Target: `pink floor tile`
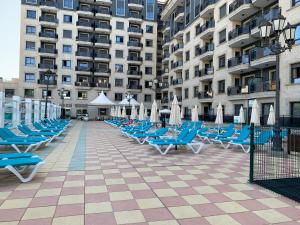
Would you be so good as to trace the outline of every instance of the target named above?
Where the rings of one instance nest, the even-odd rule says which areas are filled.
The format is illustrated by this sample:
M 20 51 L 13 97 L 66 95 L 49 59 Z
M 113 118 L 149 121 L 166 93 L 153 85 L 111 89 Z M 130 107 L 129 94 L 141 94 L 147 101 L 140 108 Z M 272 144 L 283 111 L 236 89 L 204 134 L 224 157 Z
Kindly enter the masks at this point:
M 17 190 L 13 192 L 12 193 L 8 198 L 10 199 L 25 198 L 29 198 L 34 197 L 35 193 L 36 195 L 37 190 Z
M 63 186 L 63 182 L 44 182 L 40 187 L 40 189 L 44 189 L 55 188 L 61 188 Z
M 85 182 L 85 186 L 101 186 L 105 185 L 105 181 L 103 180 L 86 180 Z
M 203 194 L 204 198 L 205 197 L 211 202 L 215 203 L 220 202 L 224 202 L 231 201 L 231 199 L 230 199 L 226 196 L 222 194 L 218 193 L 213 193 L 209 194 Z
M 187 219 L 179 220 L 180 225 L 210 225 L 210 223 L 204 218 L 190 218 L 192 219 Z
M 124 191 L 128 191 L 129 189 L 127 185 L 108 185 L 107 188 L 109 192 L 113 192 Z
M 1 209 L 0 212 L 0 222 L 4 222 L 20 220 L 22 217 L 26 209 Z
M 17 225 L 51 225 L 52 223 L 52 218 L 45 218 L 47 219 L 41 219 L 27 220 L 19 221 L 21 222 Z
M 195 205 L 193 206 L 198 212 L 201 216 L 205 216 L 205 217 L 209 216 L 213 216 L 223 214 L 224 212 L 216 206 L 213 204 L 211 204 L 207 203 L 209 204 L 205 204 Z
M 101 202 L 110 201 L 110 199 L 108 193 L 100 193 L 98 194 L 85 194 L 85 202 L 88 203 L 96 203 Z
M 247 200 L 239 201 L 238 203 L 249 210 L 253 211 L 266 209 L 269 208 L 258 201 L 257 200 L 253 200 L 249 199 L 251 200 Z
M 84 194 L 84 187 L 71 187 L 69 188 L 63 188 L 61 192 L 61 195 L 75 195 Z
M 68 175 L 67 177 L 66 175 L 65 181 L 71 181 L 80 180 L 84 180 L 84 175 Z
M 300 209 L 293 207 L 286 207 L 284 208 L 280 208 L 276 210 L 280 212 L 281 212 L 281 213 L 290 218 L 294 220 L 300 220 Z
M 182 196 L 183 195 L 192 195 L 199 194 L 192 188 L 187 187 L 183 188 L 173 188 L 178 194 Z
M 105 225 L 115 225 L 117 224 L 113 213 L 101 213 L 97 214 L 89 214 L 85 215 L 85 225 L 99 225 L 101 221 L 104 222 L 105 220 Z
M 80 215 L 84 214 L 84 205 L 82 204 L 71 204 L 69 205 L 58 205 L 56 208 L 55 217 L 67 216 Z
M 170 212 L 165 208 L 158 208 L 154 209 L 143 209 L 142 212 L 146 220 L 146 221 L 150 222 L 154 221 L 158 221 L 169 220 L 174 219 Z
M 156 197 L 154 193 L 150 190 L 141 190 L 137 191 L 131 191 L 132 194 L 134 198 L 138 199 L 145 198 L 151 198 Z
M 187 205 L 187 203 L 183 198 L 179 197 L 175 196 L 177 197 L 163 197 L 159 199 L 163 202 L 164 206 L 165 205 L 168 207 L 182 206 Z
M 255 224 L 256 225 L 264 225 L 269 224 L 268 222 L 259 217 L 255 214 L 251 212 L 242 212 L 244 213 L 239 213 L 231 214 L 230 216 L 243 225 Z
M 112 202 L 113 211 L 119 211 L 132 210 L 139 209 L 139 206 L 138 206 L 136 201 L 134 200 L 124 200 L 122 201 L 116 201 Z
M 60 196 L 52 196 L 50 197 L 39 197 L 32 199 L 31 203 L 30 203 L 29 207 L 39 207 L 55 205 L 57 204 L 59 197 Z

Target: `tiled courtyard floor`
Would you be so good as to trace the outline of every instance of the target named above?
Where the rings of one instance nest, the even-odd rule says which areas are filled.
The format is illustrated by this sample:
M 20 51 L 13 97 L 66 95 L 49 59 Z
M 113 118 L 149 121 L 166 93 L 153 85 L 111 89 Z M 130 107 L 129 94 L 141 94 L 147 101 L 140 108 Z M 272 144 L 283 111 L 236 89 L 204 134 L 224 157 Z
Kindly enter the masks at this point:
M 101 122 L 76 122 L 65 138 L 37 152 L 47 161 L 45 165 L 33 181 L 23 185 L 13 176 L 4 173 L 0 173 L 0 225 L 84 225 L 143 224 L 160 225 L 173 225 L 177 224 L 190 225 L 227 225 L 300 224 L 300 208 L 299 204 L 247 182 L 248 178 L 248 155 L 238 151 L 226 151 L 208 144 L 198 156 L 184 151 L 179 153 L 162 156 L 154 149 L 146 145 L 140 145 L 121 135 L 119 131 Z

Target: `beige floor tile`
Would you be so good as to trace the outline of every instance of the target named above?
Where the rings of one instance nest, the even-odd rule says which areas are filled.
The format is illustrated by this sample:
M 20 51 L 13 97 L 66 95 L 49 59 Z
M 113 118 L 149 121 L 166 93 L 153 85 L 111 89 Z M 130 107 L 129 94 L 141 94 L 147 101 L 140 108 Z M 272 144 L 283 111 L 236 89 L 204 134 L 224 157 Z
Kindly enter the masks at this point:
M 66 174 L 71 175 L 85 175 L 85 172 L 83 171 L 70 171 Z M 71 154 L 71 156 L 72 156 L 72 155 Z
M 274 198 L 266 198 L 262 199 L 258 199 L 258 201 L 270 208 L 279 208 L 288 207 L 289 205 L 285 203 L 278 199 Z
M 166 167 L 167 170 L 172 171 L 179 171 L 184 170 L 182 167 L 178 166 L 170 166 Z
M 181 225 L 175 220 L 164 220 L 166 221 L 160 221 L 150 222 L 147 224 L 152 225 Z
M 182 180 L 187 180 L 185 181 L 190 180 L 195 180 L 198 178 L 196 176 L 192 175 L 178 175 L 178 177 Z
M 8 222 L 0 222 L 0 225 L 18 225 L 19 223 L 19 221 L 12 221 Z
M 157 176 L 151 176 L 147 177 L 144 177 L 144 180 L 147 182 L 162 182 L 163 181 L 161 177 Z
M 206 221 L 207 219 L 208 221 L 211 225 L 241 225 L 241 224 L 228 215 L 218 215 L 220 216 L 215 216 L 205 217 Z
M 140 177 L 140 175 L 136 172 L 129 172 L 125 173 L 122 173 L 122 176 L 125 178 L 129 178 Z
M 133 191 L 134 190 L 148 190 L 151 188 L 145 183 L 139 183 L 137 184 L 128 184 L 128 186 L 129 190 Z
M 238 191 L 243 191 L 254 190 L 254 189 L 251 185 L 247 184 L 230 184 L 230 186 Z
M 176 190 L 170 189 L 154 189 L 154 191 L 157 195 L 159 197 L 165 197 L 178 196 L 177 192 L 174 191 Z
M 84 203 L 84 195 L 68 195 L 64 196 L 60 196 L 58 203 L 58 205 L 71 204 L 77 204 Z
M 235 202 L 225 202 L 221 203 L 215 203 L 217 207 L 218 207 L 222 210 L 227 213 L 233 213 L 244 212 L 248 211 L 248 210 L 239 204 Z
M 85 193 L 88 194 L 93 194 L 102 193 L 106 193 L 107 191 L 107 187 L 105 186 L 86 186 L 85 189 Z
M 10 192 L 0 192 L 0 200 L 5 199 L 12 193 Z
M 104 179 L 104 176 L 102 175 L 86 175 L 85 178 L 85 180 L 100 180 Z
M 164 206 L 161 201 L 157 198 L 151 198 L 147 199 L 138 199 L 136 200 L 140 208 L 141 209 L 142 209 L 159 208 L 164 207 Z
M 170 212 L 171 212 L 176 219 L 186 219 L 190 218 L 201 217 L 201 215 L 191 206 L 181 206 L 177 207 L 169 207 Z
M 45 218 L 50 218 L 54 216 L 56 206 L 49 206 L 48 207 L 44 207 L 28 208 L 25 212 L 24 216 L 23 216 L 22 220 L 38 219 Z
M 240 200 L 244 200 L 251 199 L 251 197 L 250 197 L 245 194 L 241 192 L 225 192 L 227 193 L 222 193 L 232 200 L 236 201 Z
M 56 196 L 60 195 L 61 189 L 62 188 L 53 188 L 51 189 L 42 189 L 37 192 L 35 197 L 43 197 Z
M 291 221 L 291 219 L 279 212 L 273 209 L 268 209 L 270 210 L 266 210 L 254 211 L 254 213 L 263 219 L 272 224 L 279 223 L 281 223 Z
M 110 192 L 109 194 L 111 202 L 112 201 L 128 200 L 133 199 L 133 197 L 130 191 L 125 191 L 123 192 Z
M 144 217 L 141 211 L 139 210 L 133 210 L 131 211 L 127 211 L 115 212 L 114 214 L 118 225 L 119 224 L 124 224 L 137 223 L 141 223 L 146 222 Z
M 1 206 L 0 209 L 11 209 L 20 208 L 24 208 L 28 207 L 32 199 L 33 198 L 25 198 L 23 199 L 13 199 L 4 201 Z
M 84 185 L 84 181 L 82 180 L 78 180 L 74 181 L 68 181 L 64 182 L 64 185 L 62 186 L 67 187 L 83 187 Z
M 64 181 L 65 180 L 65 176 L 59 176 L 55 177 L 47 177 L 45 180 L 45 182 L 55 182 Z
M 217 179 L 203 179 L 203 182 L 207 184 L 208 185 L 220 185 L 224 183 Z
M 218 193 L 218 191 L 214 188 L 210 186 L 200 186 L 198 187 L 194 187 L 195 190 L 200 194 L 205 194 Z
M 226 174 L 222 173 L 212 173 L 214 174 L 210 174 L 210 176 L 215 178 L 216 179 L 228 178 L 228 176 Z
M 38 189 L 41 185 L 41 183 L 23 183 L 19 185 L 16 189 L 17 190 L 27 190 Z
M 111 174 L 120 173 L 120 170 L 118 169 L 107 169 L 109 170 L 104 170 L 102 171 L 104 175 L 105 174 Z
M 112 207 L 110 202 L 103 202 L 99 203 L 86 203 L 85 206 L 85 214 L 96 213 L 112 212 Z
M 137 168 L 136 170 L 139 172 L 150 172 L 153 170 L 150 168 L 144 167 L 146 168 Z
M 169 181 L 171 182 L 167 182 L 169 186 L 173 188 L 177 188 L 188 187 L 189 186 L 186 182 L 182 181 Z
M 203 204 L 210 203 L 210 201 L 208 199 L 201 195 L 190 195 L 186 196 L 182 196 L 185 201 L 187 201 L 190 205 Z
M 53 219 L 52 225 L 84 225 L 84 216 L 82 215 L 77 215 L 75 216 L 59 217 Z
M 174 175 L 174 173 L 170 171 L 157 171 L 157 173 L 156 171 L 157 175 L 162 176 L 170 176 Z
M 205 173 L 203 171 L 199 169 L 200 170 L 187 170 L 188 173 L 194 175 L 201 174 Z
M 112 185 L 125 184 L 125 180 L 121 178 L 122 179 L 105 179 L 106 186 L 107 185 Z

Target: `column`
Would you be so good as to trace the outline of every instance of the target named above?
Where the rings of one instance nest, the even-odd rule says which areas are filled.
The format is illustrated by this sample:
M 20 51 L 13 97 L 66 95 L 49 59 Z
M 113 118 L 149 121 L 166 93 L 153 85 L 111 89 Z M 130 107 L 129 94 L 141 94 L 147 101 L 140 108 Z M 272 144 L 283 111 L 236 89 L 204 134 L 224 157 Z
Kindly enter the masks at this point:
M 20 109 L 20 104 L 21 98 L 18 96 L 13 96 L 12 100 L 13 102 L 13 110 L 12 121 L 12 125 L 13 127 L 17 127 L 20 123 L 21 112 Z
M 25 98 L 25 124 L 30 125 L 32 122 L 32 100 L 27 98 L 26 100 Z
M 39 100 L 35 100 L 34 103 L 34 122 L 39 122 L 40 120 L 40 102 Z
M 41 102 L 41 119 L 42 121 L 45 117 L 45 102 Z

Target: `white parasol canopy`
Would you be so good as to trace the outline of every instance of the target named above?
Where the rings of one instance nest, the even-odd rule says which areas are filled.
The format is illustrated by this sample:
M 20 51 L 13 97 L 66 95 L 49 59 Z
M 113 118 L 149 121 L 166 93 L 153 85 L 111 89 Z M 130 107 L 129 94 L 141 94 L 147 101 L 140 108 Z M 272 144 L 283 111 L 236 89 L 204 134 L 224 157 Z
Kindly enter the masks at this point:
M 131 112 L 130 119 L 134 120 L 132 119 L 136 119 L 136 115 L 137 117 L 136 113 L 136 109 L 134 104 L 133 103 L 131 110 Z
M 121 112 L 121 107 L 119 105 L 117 108 L 117 117 L 121 118 L 122 117 Z
M 115 107 L 112 107 L 110 112 L 110 116 L 115 117 Z
M 184 119 L 184 109 L 185 108 L 181 107 L 180 118 L 183 119 Z
M 180 109 L 176 95 L 174 95 L 174 97 L 171 108 L 171 111 L 169 123 L 171 125 L 180 125 L 181 123 L 181 116 Z
M 195 122 L 199 121 L 198 110 L 198 108 L 196 104 L 195 106 L 192 110 L 192 121 Z
M 146 120 L 148 116 L 148 112 L 146 107 L 144 110 L 144 116 Z
M 124 105 L 123 107 L 121 117 L 124 118 L 126 118 L 126 109 Z
M 130 105 L 129 103 L 129 99 L 127 98 L 124 99 L 120 102 L 117 104 L 127 106 L 131 105 L 132 107 L 132 105 L 137 106 L 138 106 L 141 104 L 139 103 L 133 98 L 130 99 Z
M 242 124 L 246 122 L 245 121 L 244 110 L 242 106 L 241 106 L 239 114 L 239 118 L 238 123 Z
M 142 102 L 139 109 L 139 115 L 138 119 L 140 120 L 144 120 L 145 119 L 144 112 L 144 105 Z
M 254 125 L 259 126 L 260 124 L 259 111 L 259 107 L 256 99 L 255 99 L 252 106 L 251 117 L 250 123 L 254 123 Z
M 217 108 L 217 113 L 215 123 L 216 124 L 220 125 L 223 124 L 223 111 L 221 103 L 220 102 Z
M 152 123 L 156 123 L 158 122 L 158 118 L 157 109 L 158 108 L 157 105 L 156 101 L 154 100 L 151 108 L 150 121 Z
M 158 112 L 161 114 L 170 114 L 171 112 L 171 110 L 167 109 L 163 109 Z
M 267 122 L 267 125 L 274 125 L 275 123 L 275 114 L 274 109 L 272 104 L 270 107 L 270 109 L 269 114 Z
M 102 91 L 99 96 L 97 96 L 94 100 L 89 103 L 89 105 L 102 106 L 111 106 L 116 105 L 106 97 L 103 91 Z

